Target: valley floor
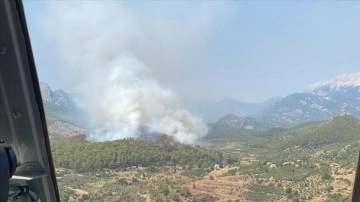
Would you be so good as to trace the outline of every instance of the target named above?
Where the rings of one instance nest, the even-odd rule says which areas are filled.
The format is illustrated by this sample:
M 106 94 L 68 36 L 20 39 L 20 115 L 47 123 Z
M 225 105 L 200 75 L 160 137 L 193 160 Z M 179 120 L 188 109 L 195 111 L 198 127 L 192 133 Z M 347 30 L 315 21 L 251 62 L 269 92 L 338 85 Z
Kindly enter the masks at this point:
M 217 169 L 213 169 L 209 172 L 197 172 L 197 168 L 188 168 L 168 166 L 152 168 L 133 167 L 123 170 L 105 170 L 80 174 L 68 169 L 57 169 L 59 185 L 63 201 L 227 201 L 335 201 L 350 201 L 353 182 L 355 176 L 354 169 L 333 162 L 329 164 L 319 163 L 301 162 L 285 164 L 269 169 L 270 165 L 256 158 L 256 154 L 248 153 L 248 156 L 243 156 L 240 164 Z

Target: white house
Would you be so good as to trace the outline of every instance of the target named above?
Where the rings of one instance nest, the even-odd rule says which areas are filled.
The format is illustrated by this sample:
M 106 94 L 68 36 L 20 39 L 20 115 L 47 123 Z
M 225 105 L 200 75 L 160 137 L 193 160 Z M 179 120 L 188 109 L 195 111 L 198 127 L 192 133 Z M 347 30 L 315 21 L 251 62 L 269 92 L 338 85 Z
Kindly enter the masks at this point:
M 276 164 L 272 164 L 268 167 L 271 168 L 277 168 Z

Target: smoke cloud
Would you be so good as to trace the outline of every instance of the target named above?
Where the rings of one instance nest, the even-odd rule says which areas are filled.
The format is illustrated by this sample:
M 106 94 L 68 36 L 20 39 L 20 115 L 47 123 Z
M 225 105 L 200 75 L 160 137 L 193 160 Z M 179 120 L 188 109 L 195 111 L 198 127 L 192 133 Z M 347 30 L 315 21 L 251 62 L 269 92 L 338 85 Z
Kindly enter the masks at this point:
M 156 20 L 150 19 L 145 15 L 135 15 L 130 9 L 118 2 L 52 2 L 47 9 L 47 17 L 44 21 L 44 27 L 46 31 L 46 38 L 53 47 L 57 55 L 59 67 L 66 80 L 82 98 L 79 105 L 88 112 L 90 120 L 89 127 L 91 131 L 88 138 L 95 141 L 102 141 L 119 139 L 127 137 L 136 137 L 143 126 L 152 132 L 161 133 L 173 136 L 180 142 L 192 143 L 207 133 L 207 127 L 199 117 L 193 115 L 183 107 L 180 99 L 171 89 L 162 84 L 174 80 L 184 79 L 188 76 L 196 75 L 197 58 L 201 57 L 201 51 L 208 29 L 208 13 L 213 11 L 209 9 L 197 23 L 191 22 L 183 24 L 176 23 L 170 19 L 165 19 L 160 17 Z M 195 27 L 202 28 L 190 31 Z

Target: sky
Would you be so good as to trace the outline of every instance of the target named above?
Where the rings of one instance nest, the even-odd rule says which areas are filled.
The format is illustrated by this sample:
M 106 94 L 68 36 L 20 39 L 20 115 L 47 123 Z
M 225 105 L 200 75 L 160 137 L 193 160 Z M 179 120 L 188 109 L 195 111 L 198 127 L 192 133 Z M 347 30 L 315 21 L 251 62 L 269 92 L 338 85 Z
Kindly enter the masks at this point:
M 359 57 L 360 53 L 360 2 L 352 1 L 230 1 L 152 1 L 148 2 L 142 1 L 106 1 L 99 4 L 110 4 L 105 9 L 97 11 L 98 6 L 90 6 L 88 12 L 83 13 L 90 22 L 94 16 L 100 18 L 102 13 L 108 15 L 106 9 L 113 13 L 103 24 L 99 23 L 92 29 L 99 29 L 112 43 L 110 51 L 126 50 L 147 66 L 153 80 L 170 89 L 185 102 L 194 102 L 199 103 L 216 101 L 228 97 L 248 102 L 261 102 L 271 97 L 288 95 L 295 92 L 302 92 L 311 84 L 329 79 L 340 74 L 357 72 L 360 65 Z M 73 8 L 76 14 L 78 3 L 67 1 L 37 1 L 25 0 L 24 4 L 38 72 L 40 80 L 47 82 L 52 88 L 76 92 L 75 84 L 68 80 L 69 74 L 77 74 L 75 66 L 73 72 L 62 67 L 69 64 L 61 56 L 64 50 L 73 51 L 71 44 L 67 47 L 59 43 L 67 26 L 56 26 L 64 18 L 69 18 L 67 11 Z M 128 40 L 111 39 L 112 36 L 117 37 L 122 36 Z M 95 1 L 81 1 L 80 4 L 93 4 Z M 116 23 L 126 18 L 126 25 Z M 112 18 L 119 20 L 112 25 Z M 67 9 L 56 9 L 60 5 Z M 72 24 L 71 19 L 67 19 L 67 23 Z M 87 30 L 85 21 L 83 30 Z M 112 35 L 107 33 L 113 33 L 122 35 Z M 74 26 L 74 30 L 81 28 Z M 102 39 L 108 43 L 108 39 Z

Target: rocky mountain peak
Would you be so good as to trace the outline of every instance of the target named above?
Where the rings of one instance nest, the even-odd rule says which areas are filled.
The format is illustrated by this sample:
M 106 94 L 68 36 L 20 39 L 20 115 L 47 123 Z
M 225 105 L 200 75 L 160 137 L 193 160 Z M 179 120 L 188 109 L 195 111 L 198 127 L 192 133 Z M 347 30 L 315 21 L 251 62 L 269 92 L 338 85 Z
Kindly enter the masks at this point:
M 309 86 L 306 92 L 319 95 L 327 95 L 336 91 L 343 91 L 350 88 L 360 88 L 360 72 L 355 73 L 339 75 L 327 81 L 323 82 L 318 82 Z
M 59 107 L 65 108 L 67 109 L 71 107 L 72 103 L 70 96 L 65 92 L 63 90 L 59 90 L 53 91 L 48 84 L 44 82 L 40 82 L 40 88 L 43 102 L 53 104 Z
M 40 82 L 40 87 L 42 98 L 43 101 L 46 102 L 52 102 L 53 92 L 49 86 L 49 85 L 44 82 Z

